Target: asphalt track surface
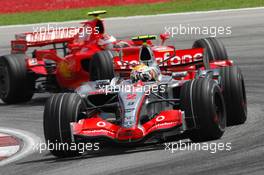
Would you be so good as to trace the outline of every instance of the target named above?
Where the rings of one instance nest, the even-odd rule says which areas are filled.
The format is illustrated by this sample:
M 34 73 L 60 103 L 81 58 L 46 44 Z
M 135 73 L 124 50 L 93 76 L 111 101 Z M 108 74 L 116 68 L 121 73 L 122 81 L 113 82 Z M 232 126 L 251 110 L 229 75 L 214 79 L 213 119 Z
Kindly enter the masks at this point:
M 111 33 L 120 38 L 126 38 L 132 35 L 164 32 L 164 26 L 176 26 L 180 24 L 187 24 L 205 26 L 232 26 L 232 36 L 219 36 L 226 46 L 230 57 L 240 66 L 244 74 L 246 83 L 248 103 L 248 119 L 246 124 L 228 128 L 221 140 L 215 141 L 226 143 L 231 142 L 233 148 L 229 151 L 219 151 L 213 154 L 208 151 L 176 151 L 173 154 L 165 150 L 165 145 L 152 145 L 144 147 L 132 148 L 128 150 L 122 149 L 117 149 L 105 150 L 98 154 L 82 156 L 84 157 L 58 160 L 47 152 L 41 154 L 35 153 L 23 159 L 0 168 L 0 175 L 20 174 L 18 175 L 41 174 L 57 175 L 62 174 L 66 175 L 77 174 L 264 174 L 264 120 L 263 116 L 264 108 L 264 42 L 264 9 L 258 9 L 258 10 L 196 14 L 172 15 L 149 17 L 132 18 L 107 21 L 107 30 Z M 7 127 L 26 130 L 43 138 L 42 119 L 44 102 L 49 95 L 47 94 L 36 95 L 31 102 L 24 104 L 7 106 L 1 103 L 0 106 L 0 126 Z M 14 33 L 32 30 L 32 26 L 21 27 L 0 28 L 1 47 L 0 52 L 4 54 L 9 52 L 9 48 L 8 41 L 12 38 Z M 179 36 L 173 41 L 177 40 L 176 45 L 179 48 L 184 48 L 191 47 L 194 40 L 205 36 L 193 35 Z

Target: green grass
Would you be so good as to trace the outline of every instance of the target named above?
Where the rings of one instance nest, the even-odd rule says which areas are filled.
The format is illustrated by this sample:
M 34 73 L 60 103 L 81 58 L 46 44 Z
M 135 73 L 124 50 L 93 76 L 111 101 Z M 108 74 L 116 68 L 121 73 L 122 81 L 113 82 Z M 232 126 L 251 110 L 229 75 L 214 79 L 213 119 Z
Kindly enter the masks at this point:
M 103 9 L 108 11 L 108 13 L 102 17 L 106 17 L 127 16 L 142 15 L 158 14 L 167 13 L 187 12 L 192 11 L 205 11 L 209 10 L 230 9 L 250 7 L 259 7 L 264 5 L 264 0 L 171 0 L 170 2 L 162 3 L 139 5 L 120 6 L 108 7 L 86 8 L 80 9 L 64 10 L 44 12 L 23 13 L 11 14 L 4 14 L 0 15 L 0 25 L 25 24 L 45 22 L 53 22 L 73 20 L 80 20 L 88 18 L 86 15 L 88 11 L 99 10 Z

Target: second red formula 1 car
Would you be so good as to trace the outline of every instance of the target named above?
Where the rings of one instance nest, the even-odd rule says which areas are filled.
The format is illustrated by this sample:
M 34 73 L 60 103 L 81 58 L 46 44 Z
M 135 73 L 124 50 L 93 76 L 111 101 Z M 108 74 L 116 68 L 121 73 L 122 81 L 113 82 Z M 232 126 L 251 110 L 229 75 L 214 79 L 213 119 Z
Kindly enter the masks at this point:
M 80 28 L 58 28 L 50 30 L 43 30 L 27 33 L 17 34 L 15 39 L 11 43 L 11 55 L 0 56 L 0 97 L 5 103 L 9 104 L 29 101 L 35 93 L 44 92 L 61 92 L 72 91 L 86 81 L 91 80 L 109 79 L 114 77 L 114 72 L 119 73 L 128 73 L 131 69 L 131 65 L 139 63 L 138 57 L 142 43 L 142 40 L 134 38 L 133 40 L 117 40 L 112 36 L 105 33 L 104 21 L 98 17 L 106 11 L 96 11 L 88 14 L 96 18 L 90 21 L 84 22 Z M 175 67 L 184 64 L 198 61 L 206 47 L 210 60 L 223 59 L 227 59 L 227 55 L 223 52 L 223 54 L 219 55 L 218 49 L 224 49 L 221 44 L 214 39 L 207 40 L 199 40 L 194 43 L 193 48 L 184 50 L 177 50 L 175 57 L 160 65 L 163 70 L 171 71 L 175 71 Z M 169 36 L 161 33 L 160 37 L 163 42 L 159 45 L 153 45 L 150 39 L 145 42 L 152 48 L 155 59 L 160 62 L 174 54 L 175 46 L 165 46 L 164 43 Z M 115 56 L 115 52 L 120 52 L 122 49 L 123 60 Z M 224 64 L 230 64 L 227 60 Z
M 243 77 L 239 69 L 229 60 L 220 60 L 209 58 L 204 52 L 203 56 L 196 57 L 196 61 L 189 61 L 173 68 L 178 70 L 171 72 L 159 66 L 165 64 L 175 58 L 175 53 L 166 59 L 160 62 L 154 57 L 152 47 L 147 45 L 146 41 L 155 37 L 151 36 L 135 37 L 134 40 L 141 40 L 144 44 L 140 49 L 139 64 L 132 66 L 129 79 L 120 77 L 116 77 L 110 80 L 101 80 L 88 82 L 77 88 L 75 93 L 62 93 L 52 96 L 47 102 L 45 106 L 44 117 L 44 130 L 45 138 L 48 143 L 70 145 L 85 142 L 112 142 L 129 145 L 135 143 L 143 143 L 154 138 L 164 138 L 177 135 L 184 133 L 188 133 L 189 138 L 193 141 L 205 141 L 221 138 L 227 125 L 243 124 L 246 120 L 247 114 L 246 95 Z M 51 150 L 52 154 L 59 157 L 72 156 L 79 155 L 78 150 L 73 150 L 65 148 Z M 224 53 L 220 53 L 212 52 L 219 58 L 223 58 Z M 205 44 L 204 40 L 200 40 L 196 44 Z M 123 60 L 121 53 L 119 60 Z

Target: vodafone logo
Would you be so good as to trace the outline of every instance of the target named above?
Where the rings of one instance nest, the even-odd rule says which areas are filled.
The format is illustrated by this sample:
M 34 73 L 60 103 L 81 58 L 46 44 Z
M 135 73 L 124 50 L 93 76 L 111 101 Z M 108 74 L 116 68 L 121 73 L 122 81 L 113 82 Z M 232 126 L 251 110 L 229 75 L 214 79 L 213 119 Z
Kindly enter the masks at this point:
M 101 121 L 99 122 L 97 122 L 97 126 L 100 127 L 105 127 L 106 125 L 106 123 Z
M 158 116 L 156 119 L 157 122 L 163 121 L 165 118 L 165 116 Z
M 188 55 L 188 54 L 181 56 L 177 56 L 177 55 L 169 60 L 162 65 L 165 66 L 171 65 L 172 66 L 177 65 L 190 63 L 195 62 L 201 60 L 202 54 L 203 53 L 196 53 L 196 54 L 192 56 L 193 55 Z M 169 58 L 169 54 L 164 53 L 164 58 L 156 58 L 157 61 L 160 62 L 168 58 Z
M 159 66 L 173 66 L 182 64 L 186 64 L 199 61 L 203 59 L 202 58 L 203 54 L 201 53 L 194 53 L 196 54 L 191 54 L 177 55 L 166 62 L 165 62 Z M 138 60 L 133 60 L 131 61 L 127 61 L 124 63 L 123 63 L 120 61 L 116 61 L 116 64 L 117 68 L 124 69 L 132 69 L 133 66 L 130 65 L 135 65 L 139 64 Z M 163 56 L 164 57 L 156 57 L 156 60 L 158 63 L 163 61 L 169 58 L 170 57 L 170 53 L 169 52 L 165 52 Z

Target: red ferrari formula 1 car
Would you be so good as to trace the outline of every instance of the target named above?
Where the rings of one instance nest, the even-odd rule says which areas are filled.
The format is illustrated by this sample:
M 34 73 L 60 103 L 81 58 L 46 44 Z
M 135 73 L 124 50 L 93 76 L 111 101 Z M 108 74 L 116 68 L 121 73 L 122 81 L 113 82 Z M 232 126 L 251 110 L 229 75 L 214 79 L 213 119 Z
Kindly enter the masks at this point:
M 144 143 L 154 138 L 164 138 L 184 133 L 188 133 L 189 138 L 193 141 L 205 141 L 221 138 L 227 125 L 233 125 L 245 123 L 247 116 L 247 108 L 245 88 L 242 73 L 227 57 L 224 47 L 214 39 L 198 40 L 193 47 L 204 47 L 204 53 L 196 57 L 185 58 L 177 56 L 175 52 L 162 61 L 158 61 L 154 54 L 156 48 L 146 44 L 146 41 L 155 38 L 152 36 L 144 36 L 142 37 L 136 37 L 132 40 L 143 42 L 140 52 L 137 65 L 131 65 L 130 78 L 122 78 L 121 75 L 112 79 L 92 81 L 86 83 L 76 89 L 75 93 L 61 93 L 53 95 L 47 102 L 45 106 L 44 117 L 44 131 L 46 142 L 54 144 L 62 144 L 66 147 L 51 150 L 52 154 L 59 157 L 72 156 L 79 155 L 78 150 L 73 150 L 68 146 L 85 142 L 111 142 L 122 144 Z M 128 66 L 124 60 L 122 52 L 118 57 L 122 64 L 121 66 Z M 207 43 L 212 44 L 211 50 L 207 50 Z M 173 60 L 177 60 L 181 64 L 177 64 Z
M 44 30 L 28 33 L 17 34 L 15 40 L 11 42 L 12 49 L 10 55 L 1 56 L 0 61 L 0 97 L 5 103 L 9 104 L 29 101 L 36 92 L 61 92 L 72 91 L 86 81 L 91 80 L 109 79 L 114 77 L 114 72 L 119 73 L 129 73 L 131 69 L 131 65 L 138 64 L 138 57 L 142 43 L 140 39 L 118 41 L 112 36 L 106 34 L 103 20 L 98 17 L 106 11 L 96 11 L 88 14 L 96 18 L 90 21 L 84 22 L 82 27 L 76 28 L 60 28 L 48 31 Z M 184 50 L 177 50 L 175 57 L 160 65 L 168 73 L 175 70 L 175 67 L 184 64 L 194 62 L 202 55 L 204 48 L 207 49 L 210 61 L 218 59 L 223 60 L 222 64 L 230 65 L 232 63 L 227 60 L 227 56 L 221 43 L 212 38 L 199 40 L 194 43 L 193 48 Z M 167 34 L 160 35 L 162 41 L 161 45 L 153 45 L 150 39 L 146 41 L 152 49 L 155 59 L 160 62 L 174 54 L 175 46 L 165 46 L 163 45 L 168 36 Z M 123 60 L 118 59 L 121 57 L 115 57 L 115 53 L 122 50 Z M 196 66 L 191 66 L 190 69 L 196 70 Z

